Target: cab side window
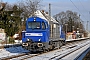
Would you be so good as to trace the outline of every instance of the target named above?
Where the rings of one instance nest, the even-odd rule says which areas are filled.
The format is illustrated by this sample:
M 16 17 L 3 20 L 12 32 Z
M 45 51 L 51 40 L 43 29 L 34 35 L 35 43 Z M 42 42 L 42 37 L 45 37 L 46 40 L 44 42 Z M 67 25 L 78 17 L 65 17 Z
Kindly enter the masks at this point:
M 45 30 L 46 28 L 46 26 L 44 22 L 42 22 L 42 29 Z

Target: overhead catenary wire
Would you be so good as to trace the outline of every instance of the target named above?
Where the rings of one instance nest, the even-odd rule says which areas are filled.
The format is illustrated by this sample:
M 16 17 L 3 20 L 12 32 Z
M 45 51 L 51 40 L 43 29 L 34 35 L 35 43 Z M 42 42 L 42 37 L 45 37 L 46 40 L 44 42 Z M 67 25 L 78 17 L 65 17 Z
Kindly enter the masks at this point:
M 83 10 L 89 12 L 90 15 L 90 12 L 86 9 L 81 1 L 82 0 L 79 0 L 81 5 L 83 8 Z
M 83 10 L 84 10 L 88 12 L 88 10 L 86 9 L 81 1 L 82 0 L 79 0 L 80 3 L 83 8 Z M 90 15 L 90 12 L 89 13 Z M 88 20 L 88 22 L 89 22 L 89 21 Z M 88 25 L 87 24 L 87 26 L 88 26 Z
M 80 3 L 84 10 L 87 11 L 86 9 L 81 1 L 82 0 L 79 0 Z
M 86 28 L 87 32 L 88 30 L 88 21 L 89 23 L 88 19 L 87 19 L 86 19 L 85 15 L 82 14 L 79 9 L 73 2 L 73 1 L 70 0 L 73 4 L 75 6 L 85 19 L 86 20 L 87 20 Z M 82 0 L 79 0 L 81 5 L 83 8 L 83 10 L 87 11 L 89 10 L 86 10 L 84 6 L 81 1 Z
M 80 13 L 85 19 L 86 20 L 87 20 L 85 16 L 83 15 L 79 9 L 74 3 L 72 0 L 70 0 L 70 3 L 71 1 L 74 6 L 74 7 L 78 8 L 77 9 Z

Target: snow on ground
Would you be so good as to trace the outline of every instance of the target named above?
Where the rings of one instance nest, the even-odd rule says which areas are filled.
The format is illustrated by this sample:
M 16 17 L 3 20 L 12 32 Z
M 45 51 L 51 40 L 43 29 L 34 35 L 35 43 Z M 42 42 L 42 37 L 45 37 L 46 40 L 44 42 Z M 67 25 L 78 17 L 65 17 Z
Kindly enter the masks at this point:
M 90 43 L 90 40 L 86 40 L 88 41 L 84 41 L 80 43 L 68 44 L 70 45 L 66 44 L 67 45 L 60 47 L 62 48 L 51 52 L 45 53 L 38 56 L 33 57 L 26 60 L 47 60 L 51 58 L 52 57 L 56 56 L 60 54 L 66 54 L 64 53 L 68 52 L 68 47 L 76 45 L 75 46 L 77 47 L 83 45 L 87 43 Z M 26 52 L 30 52 L 28 50 L 24 50 L 21 46 L 19 47 L 11 46 L 13 47 L 0 49 L 0 58 L 6 57 L 14 55 L 16 55 Z M 67 57 L 63 58 L 66 59 L 67 59 L 73 56 L 73 58 L 76 54 L 77 56 L 77 53 L 82 52 L 80 51 L 77 52 L 72 54 L 67 56 Z M 88 47 L 90 46 L 90 44 L 86 47 L 85 47 L 82 49 L 80 50 L 83 50 Z
M 21 46 L 19 47 L 12 47 L 8 48 L 0 49 L 0 58 L 9 56 L 16 55 L 26 52 L 30 52 L 28 50 L 24 50 Z
M 66 54 L 72 50 L 74 49 L 76 49 L 82 46 L 84 47 L 80 49 L 75 52 L 74 52 L 71 54 L 62 59 L 63 60 L 73 60 L 84 51 L 88 48 L 90 47 L 90 41 L 89 40 L 85 42 L 77 45 L 76 47 L 71 49 L 71 50 L 69 49 L 66 48 L 65 50 L 64 48 L 50 52 L 43 54 L 40 55 L 35 57 L 29 58 L 26 60 L 48 60 L 52 57 L 60 55 L 59 57 Z M 83 45 L 86 45 L 87 44 L 89 45 L 86 46 Z

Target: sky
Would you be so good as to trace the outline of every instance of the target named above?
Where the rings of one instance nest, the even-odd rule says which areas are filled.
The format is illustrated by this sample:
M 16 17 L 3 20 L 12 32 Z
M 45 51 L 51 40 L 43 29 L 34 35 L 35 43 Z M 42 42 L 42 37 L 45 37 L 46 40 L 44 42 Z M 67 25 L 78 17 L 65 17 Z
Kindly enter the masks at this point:
M 44 9 L 47 10 L 48 10 L 48 6 L 49 2 L 51 5 L 51 9 L 52 13 L 50 14 L 54 15 L 59 13 L 63 11 L 66 12 L 68 10 L 72 10 L 70 11 L 77 12 L 79 16 L 80 13 L 80 17 L 83 22 L 84 20 L 85 29 L 87 29 L 86 27 L 87 25 L 87 21 L 89 21 L 88 23 L 88 30 L 90 30 L 89 26 L 90 26 L 90 9 L 89 4 L 90 6 L 90 0 L 44 0 L 44 3 L 43 4 L 45 5 Z
M 77 12 L 79 16 L 80 13 L 80 17 L 83 22 L 84 20 L 85 27 L 87 23 L 87 21 L 89 21 L 88 24 L 88 29 L 90 25 L 89 22 L 90 24 L 90 6 L 89 8 L 90 4 L 90 0 L 42 0 L 41 3 L 41 5 L 44 7 L 42 9 L 46 11 L 49 11 L 48 7 L 49 9 L 49 2 L 51 5 L 51 14 L 52 16 L 57 14 L 63 11 L 66 12 L 68 10 L 72 10 L 70 11 Z M 16 3 L 17 3 L 18 0 L 2 0 L 3 2 Z

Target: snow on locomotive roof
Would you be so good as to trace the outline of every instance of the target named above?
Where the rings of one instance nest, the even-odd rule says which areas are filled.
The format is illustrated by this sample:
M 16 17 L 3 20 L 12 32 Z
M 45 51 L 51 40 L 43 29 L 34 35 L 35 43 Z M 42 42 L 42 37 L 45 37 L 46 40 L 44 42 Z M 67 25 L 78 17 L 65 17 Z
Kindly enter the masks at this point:
M 35 13 L 35 17 L 36 16 L 48 21 L 38 9 Z
M 49 22 L 53 21 L 51 22 L 56 23 L 58 23 L 54 18 L 49 16 L 50 15 L 45 13 L 47 12 L 43 12 L 39 10 L 38 9 L 35 13 L 35 16 L 39 17 Z

